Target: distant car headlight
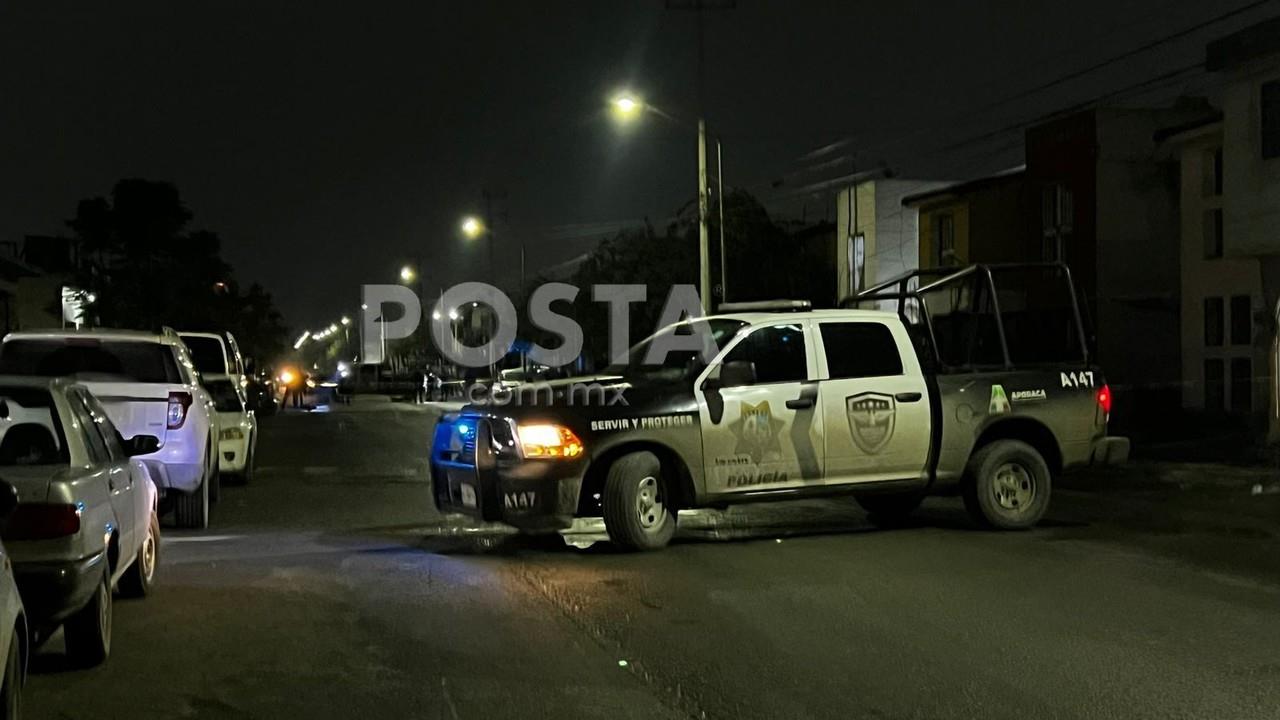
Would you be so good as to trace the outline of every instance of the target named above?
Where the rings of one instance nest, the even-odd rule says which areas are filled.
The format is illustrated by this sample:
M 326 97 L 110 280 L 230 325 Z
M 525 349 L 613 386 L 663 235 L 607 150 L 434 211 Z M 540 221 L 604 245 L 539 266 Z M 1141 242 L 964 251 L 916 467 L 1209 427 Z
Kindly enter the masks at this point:
M 230 427 L 220 430 L 220 440 L 240 440 L 244 438 L 244 434 L 241 428 L 237 427 Z
M 585 451 L 582 442 L 569 428 L 556 424 L 523 424 L 517 426 L 516 430 L 522 452 L 525 458 L 554 458 L 569 459 L 577 457 Z

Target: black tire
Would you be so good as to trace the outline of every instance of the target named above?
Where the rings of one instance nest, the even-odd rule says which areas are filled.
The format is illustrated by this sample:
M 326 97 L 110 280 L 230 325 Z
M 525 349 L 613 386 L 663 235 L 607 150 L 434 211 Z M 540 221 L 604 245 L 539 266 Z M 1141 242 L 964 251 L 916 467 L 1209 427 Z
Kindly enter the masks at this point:
M 660 461 L 651 452 L 636 452 L 622 456 L 610 466 L 606 480 L 602 505 L 605 524 L 610 538 L 616 545 L 629 550 L 655 550 L 666 546 L 674 536 L 677 522 L 677 508 L 669 501 Z
M 112 624 L 112 595 L 108 573 L 105 569 L 101 581 L 88 603 L 63 624 L 68 659 L 77 667 L 90 667 L 98 665 L 106 660 L 110 652 Z
M 911 492 L 872 494 L 860 494 L 855 496 L 856 501 L 868 513 L 869 519 L 872 523 L 881 526 L 893 526 L 901 524 L 923 501 L 923 493 L 913 491 Z
M 981 526 L 1005 530 L 1019 530 L 1031 528 L 1040 520 L 1048 509 L 1052 483 L 1050 470 L 1042 455 L 1032 445 L 1016 440 L 996 440 L 974 452 L 967 467 L 963 493 L 965 506 L 972 518 Z
M 211 504 L 215 504 L 220 501 L 221 487 L 220 451 L 211 439 L 209 444 L 213 449 L 209 462 L 210 471 L 208 475 L 209 481 L 209 500 Z
M 248 449 L 244 467 L 240 475 L 240 482 L 245 485 L 249 484 L 253 477 L 253 470 L 256 451 L 255 445 L 256 439 L 256 434 L 250 436 L 249 441 L 247 444 Z
M 22 694 L 24 675 L 23 659 L 20 652 L 21 641 L 18 634 L 24 630 L 20 623 L 13 628 L 13 633 L 7 654 L 3 677 L 3 683 L 0 687 L 0 720 L 18 720 L 21 716 Z
M 158 516 L 152 511 L 145 531 L 146 533 L 134 561 L 121 578 L 119 588 L 122 594 L 128 597 L 144 597 L 150 593 L 154 585 L 155 573 L 159 563 L 160 553 L 160 529 Z
M 191 493 L 176 493 L 175 506 L 175 519 L 178 526 L 191 529 L 204 529 L 208 527 L 209 513 L 209 496 L 208 477 L 202 479 L 201 486 Z

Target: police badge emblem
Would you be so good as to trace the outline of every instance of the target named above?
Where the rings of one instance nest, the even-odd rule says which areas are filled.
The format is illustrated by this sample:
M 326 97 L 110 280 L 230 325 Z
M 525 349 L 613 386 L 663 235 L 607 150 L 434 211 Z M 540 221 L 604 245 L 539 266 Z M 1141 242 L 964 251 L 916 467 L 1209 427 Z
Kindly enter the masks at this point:
M 865 392 L 846 398 L 846 411 L 853 441 L 860 449 L 869 454 L 876 454 L 882 451 L 889 443 L 894 433 L 896 416 L 896 404 L 893 396 L 874 392 Z

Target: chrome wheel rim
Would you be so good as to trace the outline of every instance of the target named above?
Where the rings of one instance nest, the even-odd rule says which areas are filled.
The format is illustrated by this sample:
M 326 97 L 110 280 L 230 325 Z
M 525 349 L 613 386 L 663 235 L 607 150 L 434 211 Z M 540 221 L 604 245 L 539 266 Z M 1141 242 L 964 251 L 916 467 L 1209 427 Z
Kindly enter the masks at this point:
M 636 495 L 636 512 L 641 527 L 647 531 L 655 529 L 664 521 L 666 510 L 659 493 L 659 483 L 656 477 L 647 476 L 640 481 Z
M 1021 464 L 1010 462 L 996 468 L 992 490 L 995 501 L 1004 511 L 1021 512 L 1028 510 L 1034 502 L 1036 494 L 1036 483 L 1033 475 Z
M 142 562 L 143 577 L 149 583 L 153 578 L 155 568 L 156 554 L 156 546 L 154 533 L 148 525 L 148 530 L 141 549 L 140 561 Z

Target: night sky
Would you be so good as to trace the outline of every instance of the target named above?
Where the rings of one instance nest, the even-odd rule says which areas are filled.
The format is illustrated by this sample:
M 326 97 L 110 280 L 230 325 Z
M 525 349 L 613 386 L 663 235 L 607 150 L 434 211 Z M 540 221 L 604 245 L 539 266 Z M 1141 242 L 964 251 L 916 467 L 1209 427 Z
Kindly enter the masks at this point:
M 361 282 L 392 282 L 401 263 L 422 256 L 428 288 L 486 272 L 488 251 L 468 244 L 457 230 L 461 215 L 479 210 L 482 187 L 495 193 L 503 281 L 515 279 L 517 237 L 528 242 L 531 271 L 579 255 L 610 230 L 648 217 L 659 225 L 695 193 L 694 133 L 690 127 L 653 117 L 623 133 L 603 107 L 616 88 L 631 87 L 675 116 L 696 117 L 696 38 L 693 12 L 664 9 L 664 2 L 249 3 L 7 2 L 0 9 L 0 241 L 62 232 L 80 197 L 108 194 L 115 179 L 134 176 L 177 183 L 199 226 L 217 231 L 241 281 L 260 281 L 273 292 L 292 327 L 317 326 L 356 306 Z M 805 187 L 885 161 L 906 175 L 961 179 L 1021 162 L 1018 123 L 1201 60 L 1205 41 L 1279 12 L 1278 1 L 1069 82 L 1005 103 L 1003 99 L 1248 3 L 1089 0 L 1039 3 L 774 2 L 739 0 L 735 9 L 707 12 L 705 115 L 724 140 L 726 183 L 754 191 L 779 217 L 819 219 L 832 213 L 829 196 Z M 1195 72 L 1121 96 L 1131 104 L 1205 92 L 1205 75 Z M 944 152 L 939 149 L 1007 126 L 1016 129 Z M 837 148 L 810 161 L 802 157 L 835 141 Z

